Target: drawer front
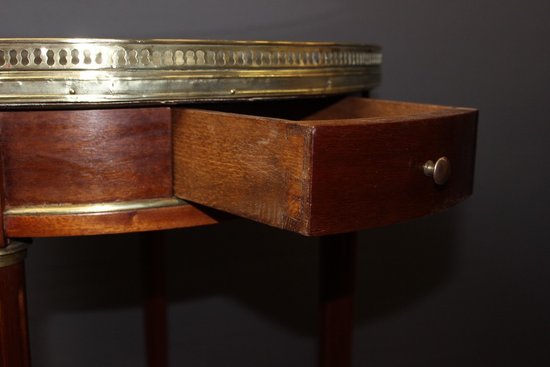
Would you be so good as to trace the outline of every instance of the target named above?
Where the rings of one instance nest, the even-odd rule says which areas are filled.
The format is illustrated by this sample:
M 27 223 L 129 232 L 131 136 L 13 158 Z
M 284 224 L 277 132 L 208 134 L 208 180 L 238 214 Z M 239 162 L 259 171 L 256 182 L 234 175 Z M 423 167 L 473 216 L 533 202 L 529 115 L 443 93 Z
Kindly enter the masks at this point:
M 312 187 L 312 207 L 310 233 L 315 234 L 342 232 L 369 227 L 381 226 L 436 212 L 459 202 L 472 194 L 475 133 L 475 123 L 467 114 L 400 122 L 363 124 L 344 126 L 319 126 L 314 133 Z M 450 163 L 451 171 L 448 181 L 443 184 L 436 184 L 433 178 L 424 174 L 424 164 L 429 161 L 435 161 L 445 156 Z
M 176 109 L 173 116 L 174 158 L 174 192 L 178 197 L 281 228 L 309 235 L 334 234 L 389 224 L 432 213 L 453 205 L 470 195 L 472 191 L 477 115 L 475 110 L 354 98 L 347 98 L 301 121 L 288 120 L 188 109 Z M 438 162 L 436 177 L 429 176 L 428 161 Z M 446 178 L 444 167 L 450 163 L 450 176 Z

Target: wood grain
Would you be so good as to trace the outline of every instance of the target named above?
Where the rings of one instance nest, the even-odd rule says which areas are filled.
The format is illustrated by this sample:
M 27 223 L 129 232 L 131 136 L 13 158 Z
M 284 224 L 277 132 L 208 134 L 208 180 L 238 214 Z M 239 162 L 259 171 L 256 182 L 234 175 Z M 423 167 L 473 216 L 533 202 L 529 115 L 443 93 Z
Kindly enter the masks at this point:
M 279 120 L 274 124 L 271 119 L 190 109 L 174 109 L 174 183 L 175 195 L 221 210 L 286 229 L 301 231 L 308 207 L 303 198 L 309 197 L 309 187 L 303 178 L 308 169 L 308 158 L 303 155 L 310 150 L 306 145 L 310 143 L 307 133 L 309 129 Z
M 0 111 L 1 140 L 3 155 L 5 196 L 6 206 L 13 206 L 56 203 L 83 203 L 134 200 L 172 196 L 171 157 L 171 117 L 169 108 L 136 108 L 132 109 L 104 109 L 49 111 Z
M 11 237 L 48 237 L 71 236 L 139 232 L 192 227 L 218 223 L 217 216 L 199 209 L 191 205 L 184 205 L 171 207 L 94 214 L 40 215 L 5 215 L 6 234 Z
M 476 129 L 476 111 L 465 111 L 445 110 L 415 117 L 408 116 L 382 119 L 352 123 L 340 121 L 330 124 L 315 124 L 312 169 L 312 197 L 310 233 L 318 235 L 346 232 L 362 228 L 382 226 L 437 212 L 460 202 L 472 193 Z M 436 185 L 430 177 L 424 176 L 422 166 L 427 160 L 434 160 L 446 155 L 451 162 L 452 172 L 449 182 L 442 186 Z
M 389 117 L 418 115 L 433 112 L 437 114 L 442 112 L 442 106 L 385 100 L 354 97 L 348 97 L 337 102 L 320 109 L 303 118 L 302 120 L 343 120 L 373 118 L 384 118 Z
M 14 265 L 8 266 L 0 269 L 0 367 L 30 367 L 30 360 L 26 303 L 24 266 L 22 262 Z
M 349 98 L 341 101 L 313 115 L 311 120 L 296 121 L 189 109 L 176 109 L 173 116 L 174 160 L 174 192 L 176 196 L 274 226 L 308 235 L 323 235 L 347 232 L 394 223 L 438 211 L 455 204 L 472 193 L 477 111 L 469 109 L 459 109 L 428 105 Z M 439 187 L 423 174 L 422 165 L 428 160 L 435 160 L 446 155 L 452 163 L 452 178 L 446 185 Z
M 3 165 L 3 152 L 1 144 L 0 146 L 0 203 L 0 249 L 6 247 L 9 242 L 5 236 L 4 223 L 4 215 L 3 215 L 5 208 L 4 188 L 5 186 L 4 182 Z M 1 129 L 1 124 L 0 127 Z

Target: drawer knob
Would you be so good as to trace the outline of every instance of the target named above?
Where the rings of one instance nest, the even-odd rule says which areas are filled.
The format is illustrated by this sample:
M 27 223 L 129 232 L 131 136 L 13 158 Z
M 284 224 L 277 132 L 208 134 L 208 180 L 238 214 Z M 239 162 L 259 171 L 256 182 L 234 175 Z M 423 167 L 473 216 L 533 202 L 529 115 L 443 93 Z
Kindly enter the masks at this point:
M 441 185 L 446 183 L 450 177 L 451 173 L 451 165 L 449 159 L 446 157 L 440 157 L 435 163 L 430 160 L 426 162 L 423 166 L 424 174 L 427 176 L 431 176 L 436 184 Z

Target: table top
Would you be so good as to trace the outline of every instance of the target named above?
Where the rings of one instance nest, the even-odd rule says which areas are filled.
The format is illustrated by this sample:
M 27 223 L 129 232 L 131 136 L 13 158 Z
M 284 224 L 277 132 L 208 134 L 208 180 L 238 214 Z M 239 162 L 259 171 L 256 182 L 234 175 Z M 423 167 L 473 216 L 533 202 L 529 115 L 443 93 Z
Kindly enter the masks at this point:
M 173 104 L 185 102 L 291 98 L 303 96 L 318 96 L 357 92 L 374 88 L 380 81 L 381 50 L 379 46 L 315 42 L 219 41 L 168 39 L 129 40 L 100 39 L 0 39 L 0 108 L 27 107 L 55 107 L 61 105 L 90 105 Z

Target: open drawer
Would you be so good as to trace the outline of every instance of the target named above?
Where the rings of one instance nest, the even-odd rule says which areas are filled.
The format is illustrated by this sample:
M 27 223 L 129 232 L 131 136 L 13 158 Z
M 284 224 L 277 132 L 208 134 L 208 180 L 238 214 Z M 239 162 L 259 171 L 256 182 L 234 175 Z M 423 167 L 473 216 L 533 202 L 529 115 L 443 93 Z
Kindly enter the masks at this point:
M 472 193 L 477 117 L 477 110 L 348 97 L 299 121 L 185 108 L 173 108 L 174 170 L 174 192 L 177 197 L 228 212 L 273 226 L 309 235 L 326 235 L 385 225 L 432 213 L 456 204 Z

